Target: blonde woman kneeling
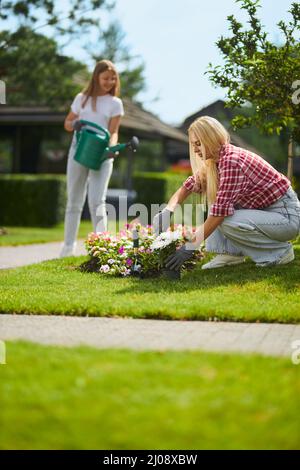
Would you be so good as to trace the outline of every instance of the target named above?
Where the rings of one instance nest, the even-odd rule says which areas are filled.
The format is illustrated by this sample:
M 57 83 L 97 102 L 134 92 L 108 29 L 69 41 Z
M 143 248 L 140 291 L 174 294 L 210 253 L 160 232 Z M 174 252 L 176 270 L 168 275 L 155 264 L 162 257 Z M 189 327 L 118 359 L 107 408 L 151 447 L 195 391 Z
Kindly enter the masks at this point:
M 206 194 L 209 210 L 209 214 L 203 226 L 198 229 L 193 242 L 185 245 L 168 258 L 166 265 L 169 269 L 179 270 L 183 263 L 192 257 L 193 251 L 199 247 L 203 240 L 207 240 L 206 251 L 218 254 L 214 259 L 201 268 L 205 269 L 216 268 L 228 265 L 237 265 L 244 262 L 246 256 L 250 257 L 258 266 L 266 266 L 290 263 L 294 258 L 293 246 L 290 241 L 298 236 L 300 229 L 300 203 L 287 178 L 276 170 L 261 157 L 249 151 L 230 144 L 230 136 L 220 122 L 213 118 L 204 116 L 193 122 L 189 129 L 190 157 L 193 173 L 171 198 L 166 208 L 154 217 L 153 224 L 157 234 L 159 229 L 166 230 L 169 225 L 170 216 L 177 205 L 183 202 L 192 191 Z

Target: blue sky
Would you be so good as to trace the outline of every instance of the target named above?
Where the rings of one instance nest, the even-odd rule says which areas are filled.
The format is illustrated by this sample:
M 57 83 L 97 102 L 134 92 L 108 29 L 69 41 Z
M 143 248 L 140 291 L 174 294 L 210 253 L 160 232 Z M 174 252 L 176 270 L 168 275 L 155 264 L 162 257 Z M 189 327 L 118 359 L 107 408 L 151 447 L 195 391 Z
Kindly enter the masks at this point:
M 222 34 L 226 35 L 228 31 L 227 16 L 233 14 L 244 23 L 246 18 L 245 13 L 234 0 L 150 0 L 146 1 L 132 0 L 117 0 L 116 17 L 120 20 L 132 52 L 140 55 L 145 60 L 148 90 L 141 97 L 145 103 L 145 107 L 159 115 L 166 122 L 174 124 L 180 123 L 186 117 L 206 105 L 217 99 L 225 96 L 222 89 L 214 89 L 205 72 L 210 61 L 215 64 L 220 63 L 221 59 L 215 43 Z M 279 20 L 289 18 L 288 10 L 293 0 L 261 0 L 260 17 L 272 39 L 279 41 L 280 37 L 277 24 Z M 158 95 L 159 101 L 151 102 Z
M 140 56 L 145 64 L 145 74 L 147 89 L 139 97 L 145 108 L 153 112 L 166 122 L 172 124 L 179 124 L 189 115 L 219 98 L 225 98 L 224 90 L 213 87 L 206 72 L 209 62 L 216 64 L 221 63 L 221 57 L 215 44 L 219 37 L 228 34 L 228 16 L 233 14 L 245 25 L 246 14 L 234 0 L 116 0 L 116 7 L 113 13 L 101 15 L 100 27 L 115 19 L 119 21 L 126 35 L 125 41 L 130 48 L 132 54 Z M 293 0 L 261 0 L 260 17 L 271 39 L 279 43 L 281 37 L 277 25 L 278 21 L 290 19 L 288 12 Z M 67 54 L 90 64 L 86 54 L 81 48 L 81 41 L 73 41 L 63 50 Z M 71 0 L 59 0 L 56 5 L 63 11 Z M 47 35 L 47 27 L 38 31 Z M 9 25 L 14 26 L 11 20 Z

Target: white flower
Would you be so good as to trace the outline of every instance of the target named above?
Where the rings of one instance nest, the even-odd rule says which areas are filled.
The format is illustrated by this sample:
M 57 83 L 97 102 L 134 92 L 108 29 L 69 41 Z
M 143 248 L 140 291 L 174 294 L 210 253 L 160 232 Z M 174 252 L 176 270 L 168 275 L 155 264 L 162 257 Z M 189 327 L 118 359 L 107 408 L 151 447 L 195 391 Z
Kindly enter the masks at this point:
M 160 240 L 156 240 L 150 245 L 150 249 L 153 251 L 155 250 L 162 249 L 164 246 L 164 242 Z
M 131 270 L 130 269 L 126 269 L 122 274 L 124 276 L 129 276 L 131 274 Z
M 177 241 L 181 239 L 182 238 L 181 233 L 180 231 L 173 231 L 175 232 L 169 231 L 171 232 L 164 232 L 157 237 L 153 242 L 150 247 L 151 251 L 155 250 L 162 249 L 166 247 L 172 243 Z
M 100 272 L 105 273 L 109 272 L 110 271 L 110 267 L 106 264 L 107 265 L 102 265 L 100 268 Z
M 107 263 L 111 265 L 117 262 L 113 259 L 108 259 Z

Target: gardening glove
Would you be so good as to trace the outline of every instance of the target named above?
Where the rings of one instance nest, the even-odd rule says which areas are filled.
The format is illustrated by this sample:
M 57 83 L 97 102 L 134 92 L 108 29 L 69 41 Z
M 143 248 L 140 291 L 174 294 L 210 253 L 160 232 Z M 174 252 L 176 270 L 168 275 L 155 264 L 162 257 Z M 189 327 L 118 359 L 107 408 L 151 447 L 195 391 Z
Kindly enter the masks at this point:
M 74 131 L 78 131 L 78 133 L 81 129 L 83 125 L 83 123 L 79 120 L 76 120 L 72 121 L 72 127 Z
M 192 258 L 195 252 L 195 250 L 189 249 L 187 249 L 187 245 L 183 245 L 182 247 L 177 250 L 171 255 L 167 258 L 165 265 L 168 269 L 172 270 L 179 271 L 182 266 L 184 263 Z
M 155 216 L 153 219 L 153 227 L 155 235 L 157 236 L 161 233 L 166 231 L 169 228 L 170 224 L 170 219 L 173 213 L 173 212 L 165 208 L 157 214 Z

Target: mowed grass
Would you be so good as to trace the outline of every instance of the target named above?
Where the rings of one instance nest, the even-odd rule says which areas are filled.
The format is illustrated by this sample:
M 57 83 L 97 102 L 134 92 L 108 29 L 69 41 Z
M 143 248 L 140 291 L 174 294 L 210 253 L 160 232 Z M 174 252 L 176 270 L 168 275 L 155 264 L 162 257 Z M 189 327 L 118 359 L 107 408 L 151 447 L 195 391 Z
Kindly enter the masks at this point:
M 184 274 L 181 281 L 171 281 L 160 278 L 142 280 L 135 278 L 118 278 L 108 277 L 95 273 L 81 273 L 76 268 L 87 258 L 83 257 L 55 260 L 24 267 L 0 271 L 0 313 L 19 313 L 106 316 L 116 316 L 142 318 L 202 320 L 212 319 L 238 321 L 300 323 L 300 246 L 295 246 L 296 260 L 288 265 L 265 268 L 258 268 L 251 262 L 242 265 L 212 270 L 202 270 L 200 265 L 193 271 Z
M 290 360 L 249 355 L 244 356 L 194 352 L 137 352 L 125 350 L 97 350 L 84 347 L 76 348 L 49 347 L 25 343 L 8 342 L 7 347 L 7 365 L 0 366 L 0 392 L 1 402 L 0 425 L 3 431 L 0 442 L 0 449 L 275 449 L 300 449 L 300 380 L 299 367 L 292 364 Z

